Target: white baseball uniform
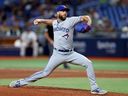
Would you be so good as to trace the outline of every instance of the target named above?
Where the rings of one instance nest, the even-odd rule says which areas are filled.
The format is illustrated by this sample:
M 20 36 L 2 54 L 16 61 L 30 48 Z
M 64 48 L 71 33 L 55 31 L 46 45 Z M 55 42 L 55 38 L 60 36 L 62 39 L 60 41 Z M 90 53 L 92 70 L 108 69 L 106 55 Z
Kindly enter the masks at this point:
M 47 65 L 44 70 L 37 72 L 31 76 L 27 78 L 25 78 L 26 81 L 31 82 L 35 81 L 44 77 L 48 76 L 56 67 L 64 62 L 72 63 L 73 64 L 80 65 L 84 67 L 86 67 L 87 73 L 88 78 L 91 86 L 91 89 L 94 89 L 98 87 L 97 83 L 96 82 L 95 76 L 92 64 L 92 62 L 84 56 L 78 53 L 73 50 L 74 49 L 73 46 L 73 39 L 74 25 L 79 22 L 81 21 L 81 17 L 80 16 L 78 17 L 73 17 L 65 18 L 67 19 L 61 22 L 56 21 L 58 20 L 53 21 L 54 38 L 54 46 L 53 53 Z
M 31 42 L 33 44 L 31 45 L 33 49 L 33 56 L 37 56 L 38 54 L 38 46 L 37 37 L 36 33 L 32 31 L 27 31 L 29 32 L 26 31 L 22 33 L 21 38 L 21 43 L 20 52 L 20 56 L 25 56 L 25 52 L 26 48 L 30 45 Z

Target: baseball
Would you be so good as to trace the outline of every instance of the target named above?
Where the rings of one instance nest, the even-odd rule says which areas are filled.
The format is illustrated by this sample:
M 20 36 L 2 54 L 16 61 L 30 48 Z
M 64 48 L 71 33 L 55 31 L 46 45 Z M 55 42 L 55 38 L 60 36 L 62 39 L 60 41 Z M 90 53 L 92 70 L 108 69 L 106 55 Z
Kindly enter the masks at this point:
M 37 19 L 34 20 L 34 25 L 37 25 L 39 22 L 39 20 Z

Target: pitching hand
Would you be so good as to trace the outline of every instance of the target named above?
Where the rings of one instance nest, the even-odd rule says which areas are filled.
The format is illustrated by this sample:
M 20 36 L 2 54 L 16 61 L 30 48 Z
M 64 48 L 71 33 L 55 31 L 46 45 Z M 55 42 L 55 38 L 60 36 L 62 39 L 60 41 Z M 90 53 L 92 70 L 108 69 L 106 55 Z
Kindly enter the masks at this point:
M 34 25 L 35 25 L 39 24 L 41 20 L 40 19 L 36 19 L 33 21 Z

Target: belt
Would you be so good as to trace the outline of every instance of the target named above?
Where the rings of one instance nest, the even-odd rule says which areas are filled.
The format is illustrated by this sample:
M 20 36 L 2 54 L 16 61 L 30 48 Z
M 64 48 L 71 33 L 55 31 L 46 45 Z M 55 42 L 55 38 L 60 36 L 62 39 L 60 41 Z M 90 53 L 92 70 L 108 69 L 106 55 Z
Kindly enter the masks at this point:
M 74 50 L 70 49 L 69 50 L 67 49 L 63 49 L 65 50 L 54 48 L 56 50 L 62 52 L 70 52 Z

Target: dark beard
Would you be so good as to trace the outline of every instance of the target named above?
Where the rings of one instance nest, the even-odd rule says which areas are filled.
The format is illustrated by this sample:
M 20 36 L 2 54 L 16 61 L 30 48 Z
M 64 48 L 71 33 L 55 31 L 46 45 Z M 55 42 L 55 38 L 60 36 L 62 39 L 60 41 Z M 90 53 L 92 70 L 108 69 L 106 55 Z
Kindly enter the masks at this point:
M 59 19 L 63 21 L 67 18 L 63 18 L 62 16 L 59 16 Z

